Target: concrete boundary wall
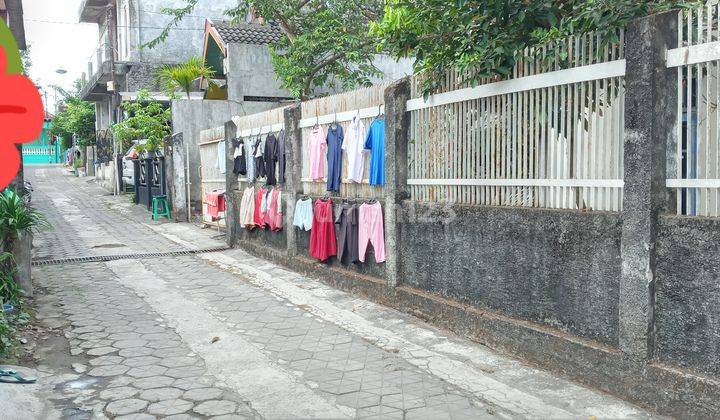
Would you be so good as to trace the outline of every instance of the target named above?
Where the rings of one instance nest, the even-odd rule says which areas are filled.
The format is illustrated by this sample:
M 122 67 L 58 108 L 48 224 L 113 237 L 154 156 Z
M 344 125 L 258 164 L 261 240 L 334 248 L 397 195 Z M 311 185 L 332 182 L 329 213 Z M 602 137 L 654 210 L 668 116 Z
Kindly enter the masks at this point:
M 269 239 L 260 232 L 251 237 L 231 222 L 227 242 L 344 289 L 417 316 L 525 360 L 671 416 L 712 418 L 720 416 L 720 366 L 716 360 L 720 349 L 720 264 L 716 262 L 720 239 L 720 223 L 716 220 L 682 219 L 666 216 L 675 198 L 665 184 L 668 151 L 676 147 L 674 124 L 678 121 L 675 73 L 665 67 L 665 51 L 677 42 L 677 12 L 668 12 L 633 21 L 626 30 L 626 109 L 624 145 L 624 212 L 614 213 L 421 203 L 409 200 L 407 177 L 410 114 L 405 110 L 411 87 L 408 78 L 398 81 L 385 89 L 386 151 L 386 183 L 380 196 L 385 212 L 387 263 L 377 266 L 345 267 L 335 262 L 321 265 L 307 256 L 307 234 L 290 226 L 296 198 L 303 194 L 302 171 L 301 104 L 284 109 L 287 168 L 283 199 L 286 217 L 285 234 Z M 234 139 L 239 128 L 231 121 L 225 125 L 226 139 Z M 227 191 L 237 190 L 237 177 L 227 176 Z

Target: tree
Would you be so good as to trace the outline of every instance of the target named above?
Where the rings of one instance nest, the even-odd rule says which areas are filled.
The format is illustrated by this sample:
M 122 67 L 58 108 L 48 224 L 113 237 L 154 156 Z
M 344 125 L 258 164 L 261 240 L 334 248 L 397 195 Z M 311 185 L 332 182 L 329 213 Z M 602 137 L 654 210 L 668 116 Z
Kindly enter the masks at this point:
M 112 126 L 112 131 L 116 139 L 122 143 L 122 150 L 129 148 L 133 140 L 147 140 L 144 148 L 149 151 L 155 151 L 161 146 L 164 139 L 171 134 L 171 110 L 159 102 L 151 99 L 148 91 L 141 91 L 136 101 L 122 103 L 123 108 L 129 116 L 121 122 Z
M 60 107 L 61 111 L 57 113 L 51 124 L 50 130 L 52 134 L 63 139 L 63 145 L 67 145 L 67 142 L 76 134 L 80 146 L 85 146 L 93 144 L 95 140 L 95 107 L 93 103 L 84 101 L 77 96 L 65 97 Z
M 279 27 L 284 36 L 280 41 L 271 47 L 273 66 L 282 86 L 290 91 L 294 96 L 305 99 L 309 98 L 317 87 L 340 85 L 347 89 L 362 85 L 369 85 L 372 77 L 381 74 L 373 65 L 377 42 L 368 32 L 368 25 L 382 13 L 383 0 L 278 0 L 246 1 L 238 0 L 237 6 L 226 11 L 226 15 L 240 20 L 250 13 L 260 16 Z M 172 16 L 172 20 L 159 37 L 148 44 L 151 48 L 158 45 L 168 36 L 170 30 L 189 14 L 200 0 L 185 0 L 187 6 L 180 8 L 167 8 L 162 11 Z
M 380 40 L 377 50 L 384 50 L 397 57 L 416 57 L 415 72 L 427 75 L 425 86 L 426 93 L 432 91 L 440 77 L 449 68 L 457 68 L 461 71 L 469 71 L 473 76 L 468 79 L 468 84 L 475 84 L 485 77 L 507 77 L 526 48 L 530 51 L 539 46 L 552 47 L 546 54 L 546 59 L 565 59 L 568 51 L 552 48 L 553 42 L 572 34 L 599 31 L 604 44 L 617 41 L 618 29 L 625 27 L 634 18 L 689 4 L 698 1 L 666 0 L 457 0 L 389 0 L 382 18 L 372 24 L 372 31 Z
M 196 57 L 192 57 L 184 63 L 173 66 L 167 66 L 160 70 L 159 74 L 159 78 L 169 95 L 173 96 L 178 89 L 184 90 L 189 100 L 194 81 L 199 78 L 209 78 L 214 75 L 214 71 L 203 63 L 202 59 Z

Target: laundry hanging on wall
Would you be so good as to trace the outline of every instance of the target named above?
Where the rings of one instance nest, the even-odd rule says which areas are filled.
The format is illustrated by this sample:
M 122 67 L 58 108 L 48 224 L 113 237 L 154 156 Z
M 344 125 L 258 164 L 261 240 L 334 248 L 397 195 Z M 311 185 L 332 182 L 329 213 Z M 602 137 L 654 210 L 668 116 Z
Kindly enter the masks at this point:
M 266 137 L 264 146 L 263 157 L 265 167 L 264 170 L 266 178 L 266 185 L 274 185 L 277 183 L 276 174 L 276 167 L 278 160 L 278 139 L 274 134 L 270 134 Z
M 338 241 L 338 258 L 342 264 L 347 264 L 360 262 L 359 257 L 359 205 L 352 203 L 345 202 L 340 207 L 335 223 L 339 225 Z
M 368 245 L 372 244 L 374 251 L 376 264 L 384 262 L 386 258 L 383 215 L 382 208 L 379 202 L 373 200 L 369 203 L 363 203 L 359 208 L 359 232 L 358 236 L 359 242 L 359 248 L 358 250 L 360 263 L 365 261 Z
M 244 190 L 241 200 L 241 203 L 239 211 L 239 224 L 244 227 L 251 229 L 255 227 L 254 213 L 255 209 L 255 188 L 251 185 Z
M 363 179 L 364 163 L 365 153 L 363 153 L 366 136 L 364 122 L 356 115 L 349 124 L 342 147 L 345 152 L 348 163 L 348 179 L 352 182 L 361 183 Z
M 217 143 L 217 154 L 216 161 L 215 165 L 221 175 L 226 173 L 226 143 L 224 140 Z
M 316 199 L 313 209 L 313 220 L 310 238 L 310 255 L 315 258 L 321 261 L 326 261 L 332 256 L 337 255 L 337 245 L 334 225 L 333 208 L 333 202 L 331 198 L 325 199 Z
M 327 184 L 327 191 L 339 192 L 340 190 L 342 169 L 342 155 L 344 135 L 343 129 L 341 125 L 337 123 L 332 123 L 328 129 L 326 137 L 327 149 L 327 161 L 328 165 Z
M 236 175 L 241 175 L 243 176 L 247 174 L 247 162 L 246 151 L 243 139 L 237 139 L 235 145 L 233 159 L 233 173 Z
M 308 147 L 310 170 L 309 177 L 314 180 L 320 180 L 324 178 L 325 174 L 325 170 L 324 166 L 326 158 L 325 151 L 327 148 L 326 138 L 322 127 L 318 125 L 312 128 L 312 129 L 307 141 Z
M 338 214 L 335 218 L 332 198 L 316 199 L 314 205 L 309 197 L 297 199 L 293 221 L 293 226 L 310 232 L 310 255 L 321 261 L 325 261 L 336 254 L 342 264 L 359 263 L 365 263 L 368 248 L 372 245 L 376 263 L 382 263 L 386 261 L 383 214 L 382 206 L 376 199 L 363 203 L 357 203 L 350 201 L 345 201 L 340 205 Z M 340 225 L 336 237 L 335 224 Z
M 302 199 L 302 198 L 297 200 L 295 207 L 295 212 L 293 218 L 293 226 L 297 227 L 306 231 L 310 231 L 312 229 L 313 219 L 313 208 L 312 199 L 308 198 Z
M 277 161 L 278 165 L 278 182 L 281 184 L 285 184 L 286 180 L 285 178 L 286 162 L 286 138 L 285 131 L 281 130 L 278 135 Z
M 370 181 L 370 185 L 384 185 L 385 177 L 385 151 L 384 140 L 385 122 L 381 119 L 377 119 L 371 123 L 364 146 L 364 149 L 371 151 L 370 171 L 369 175 Z

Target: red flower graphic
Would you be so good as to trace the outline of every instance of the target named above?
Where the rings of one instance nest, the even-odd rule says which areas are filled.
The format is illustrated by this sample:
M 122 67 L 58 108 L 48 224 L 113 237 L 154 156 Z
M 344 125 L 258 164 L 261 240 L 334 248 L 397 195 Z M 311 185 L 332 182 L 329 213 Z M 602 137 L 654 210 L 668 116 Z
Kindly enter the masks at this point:
M 7 69 L 6 55 L 4 49 L 0 45 L 0 190 L 8 185 L 18 171 L 21 161 L 21 157 L 17 151 L 16 144 L 32 142 L 39 136 L 42 130 L 44 115 L 42 99 L 36 87 L 27 77 L 20 75 L 6 75 Z

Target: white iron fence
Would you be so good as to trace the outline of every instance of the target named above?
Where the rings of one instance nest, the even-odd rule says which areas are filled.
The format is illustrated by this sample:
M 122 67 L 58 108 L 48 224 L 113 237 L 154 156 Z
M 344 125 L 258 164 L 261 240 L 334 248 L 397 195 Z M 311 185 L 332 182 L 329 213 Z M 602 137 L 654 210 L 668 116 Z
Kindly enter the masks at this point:
M 720 149 L 717 144 L 720 133 L 720 119 L 718 115 L 718 106 L 720 95 L 720 33 L 718 29 L 718 19 L 720 11 L 717 1 L 707 3 L 700 7 L 683 11 L 678 14 L 678 48 L 667 51 L 667 67 L 677 67 L 678 101 L 677 149 L 668 174 L 667 186 L 676 190 L 677 201 L 676 211 L 678 215 L 720 216 Z
M 412 114 L 409 153 L 409 181 L 412 198 L 416 201 L 617 211 L 622 210 L 624 106 L 624 33 L 616 45 L 604 45 L 596 33 L 568 38 L 558 46 L 567 52 L 567 59 L 545 59 L 546 49 L 525 52 L 527 58 L 517 63 L 509 80 L 484 80 L 479 86 L 467 87 L 467 74 L 450 71 L 438 92 L 424 100 L 420 91 L 421 79 L 414 78 L 408 109 Z

